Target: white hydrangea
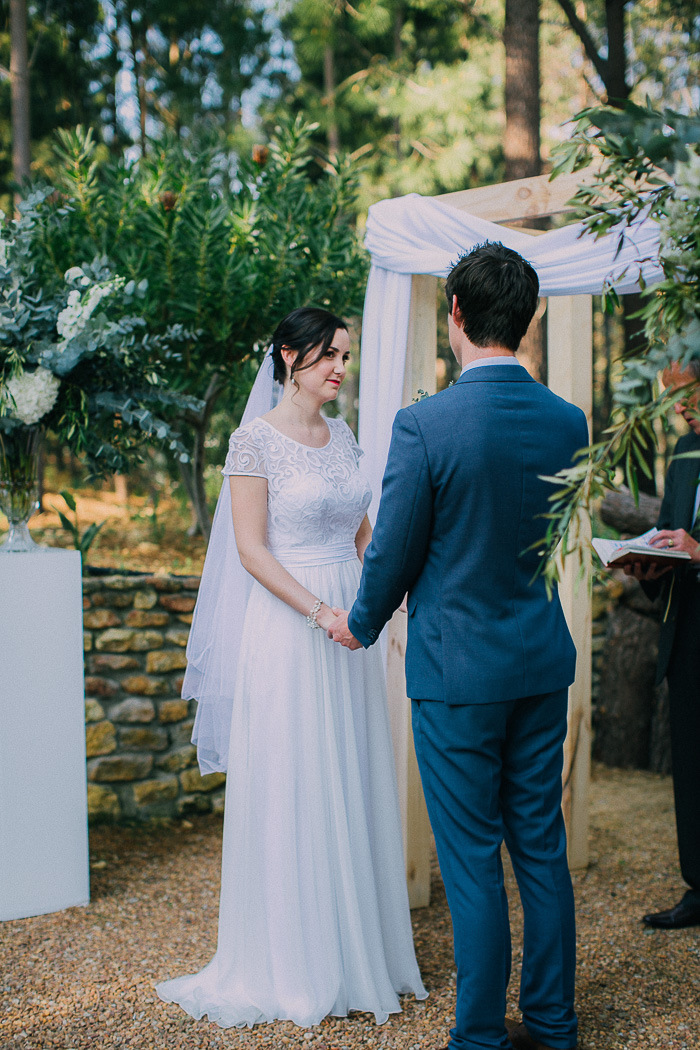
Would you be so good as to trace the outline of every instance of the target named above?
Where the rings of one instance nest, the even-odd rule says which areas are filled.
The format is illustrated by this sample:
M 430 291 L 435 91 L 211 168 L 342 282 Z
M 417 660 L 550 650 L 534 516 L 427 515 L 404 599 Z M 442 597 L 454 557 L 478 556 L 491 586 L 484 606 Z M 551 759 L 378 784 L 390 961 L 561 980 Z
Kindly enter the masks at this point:
M 124 282 L 118 279 L 93 285 L 88 291 L 82 294 L 79 290 L 74 289 L 69 293 L 67 306 L 59 314 L 57 320 L 57 330 L 62 339 L 67 342 L 79 335 L 85 326 L 88 320 L 103 298 L 107 297 Z M 74 272 L 80 268 L 75 268 L 67 273 L 77 276 Z
M 61 381 L 47 369 L 39 367 L 34 372 L 24 372 L 10 380 L 7 384 L 9 415 L 27 425 L 36 424 L 52 409 L 56 401 Z

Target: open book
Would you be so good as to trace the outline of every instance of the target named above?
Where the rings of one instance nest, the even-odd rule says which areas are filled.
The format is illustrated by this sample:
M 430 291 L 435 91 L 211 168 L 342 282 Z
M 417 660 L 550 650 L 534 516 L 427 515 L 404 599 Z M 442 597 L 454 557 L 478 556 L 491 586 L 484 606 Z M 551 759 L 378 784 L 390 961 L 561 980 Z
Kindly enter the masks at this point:
M 687 552 L 672 548 L 651 546 L 649 541 L 658 533 L 659 529 L 653 528 L 643 534 L 623 541 L 598 538 L 592 538 L 592 544 L 602 563 L 606 567 L 610 565 L 619 566 L 633 562 L 665 562 L 669 564 L 673 561 L 682 560 L 690 560 L 690 556 Z

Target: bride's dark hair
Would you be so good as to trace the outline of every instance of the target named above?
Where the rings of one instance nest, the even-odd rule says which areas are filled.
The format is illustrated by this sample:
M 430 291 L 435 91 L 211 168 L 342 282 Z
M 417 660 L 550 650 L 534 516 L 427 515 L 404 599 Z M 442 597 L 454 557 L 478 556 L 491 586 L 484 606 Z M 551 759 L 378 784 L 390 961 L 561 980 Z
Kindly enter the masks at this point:
M 332 313 L 321 308 L 311 307 L 302 307 L 291 312 L 279 323 L 272 337 L 273 378 L 283 385 L 287 377 L 286 365 L 281 352 L 283 347 L 292 351 L 297 351 L 297 355 L 291 367 L 291 377 L 297 371 L 310 367 L 321 359 L 332 343 L 335 332 L 339 329 L 347 330 L 347 324 L 343 319 Z M 316 347 L 318 351 L 311 360 L 305 360 Z

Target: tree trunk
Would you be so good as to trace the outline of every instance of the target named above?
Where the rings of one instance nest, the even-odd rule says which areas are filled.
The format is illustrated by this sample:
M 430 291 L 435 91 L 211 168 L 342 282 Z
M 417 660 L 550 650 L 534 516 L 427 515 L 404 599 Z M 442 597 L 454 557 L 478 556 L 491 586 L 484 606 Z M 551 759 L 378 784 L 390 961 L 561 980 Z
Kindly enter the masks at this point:
M 539 0 L 506 0 L 504 37 L 505 51 L 505 98 L 506 124 L 504 148 L 505 152 L 505 181 L 537 176 L 541 173 L 540 138 L 539 4 Z M 538 316 L 534 318 L 519 348 L 519 359 L 536 380 L 545 383 L 547 378 L 545 333 L 542 318 Z
M 335 95 L 335 59 L 332 44 L 328 41 L 324 48 L 323 71 L 325 100 L 328 107 L 328 120 L 327 137 L 329 154 L 336 157 L 340 150 L 339 132 L 336 118 Z
M 606 64 L 606 73 L 604 80 L 608 104 L 616 107 L 621 108 L 630 95 L 631 89 L 627 83 L 627 68 L 625 9 L 629 0 L 606 0 L 607 59 Z
M 607 494 L 601 504 L 599 510 L 602 521 L 624 534 L 635 535 L 645 532 L 655 524 L 658 518 L 661 502 L 659 497 L 640 493 L 638 505 L 628 489 L 623 486 L 619 490 Z
M 608 612 L 608 626 L 600 663 L 600 682 L 594 714 L 594 756 L 610 766 L 647 769 L 660 773 L 670 773 L 670 734 L 667 687 L 665 682 L 655 687 L 659 624 L 663 611 L 663 601 L 651 603 L 643 592 L 639 583 L 618 571 L 613 574 L 619 589 L 612 605 Z
M 178 467 L 181 481 L 187 495 L 190 509 L 191 522 L 186 534 L 191 537 L 200 534 L 206 535 L 201 529 L 196 506 L 195 486 L 194 486 L 191 463 L 183 463 L 178 461 Z
M 540 81 L 539 58 L 539 0 L 506 0 L 504 37 L 505 51 L 505 108 L 506 112 L 505 151 L 506 181 L 539 175 L 541 171 L 540 144 Z
M 211 518 L 207 504 L 204 477 L 206 462 L 206 451 L 205 444 L 212 415 L 223 388 L 220 376 L 216 373 L 211 379 L 203 399 L 205 403 L 203 410 L 199 415 L 188 415 L 185 421 L 193 436 L 190 462 L 185 464 L 179 463 L 180 474 L 189 499 L 192 512 L 192 523 L 187 534 L 194 535 L 201 533 L 208 541 L 211 530 Z
M 208 429 L 208 419 L 195 429 L 194 437 L 191 474 L 193 485 L 192 489 L 193 499 L 193 508 L 195 512 L 200 533 L 208 540 L 211 532 L 211 517 L 208 510 L 204 480 L 205 456 L 205 442 Z
M 140 140 L 141 156 L 145 158 L 147 150 L 146 124 L 147 112 L 147 104 L 145 78 L 142 67 L 140 67 L 138 77 L 139 120 L 140 128 Z
M 11 45 L 10 68 L 11 90 L 11 112 L 13 151 L 13 179 L 19 187 L 30 178 L 30 94 L 27 39 L 27 0 L 10 0 L 10 29 Z
M 606 0 L 605 8 L 606 20 L 606 55 L 601 54 L 593 37 L 589 30 L 583 17 L 579 17 L 579 7 L 571 0 L 558 0 L 560 5 L 571 27 L 578 37 L 583 47 L 586 57 L 590 60 L 604 85 L 607 103 L 621 109 L 632 91 L 627 82 L 627 66 L 625 9 L 630 0 Z
M 595 758 L 610 766 L 643 769 L 649 768 L 652 718 L 659 627 L 657 620 L 621 605 L 610 620 L 603 658 L 598 702 L 594 718 L 595 739 L 593 752 Z

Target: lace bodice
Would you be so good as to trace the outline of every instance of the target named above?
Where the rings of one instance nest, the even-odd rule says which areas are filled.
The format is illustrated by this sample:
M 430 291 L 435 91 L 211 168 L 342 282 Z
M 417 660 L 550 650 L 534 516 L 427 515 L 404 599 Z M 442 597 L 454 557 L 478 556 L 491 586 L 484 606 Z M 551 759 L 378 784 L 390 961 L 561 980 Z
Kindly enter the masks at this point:
M 263 477 L 268 481 L 267 545 L 273 553 L 277 550 L 288 551 L 313 547 L 352 543 L 371 500 L 370 484 L 357 467 L 362 454 L 348 425 L 341 418 L 326 418 L 330 433 L 329 443 L 320 448 L 312 448 L 282 434 L 261 416 L 232 433 L 223 474 Z

